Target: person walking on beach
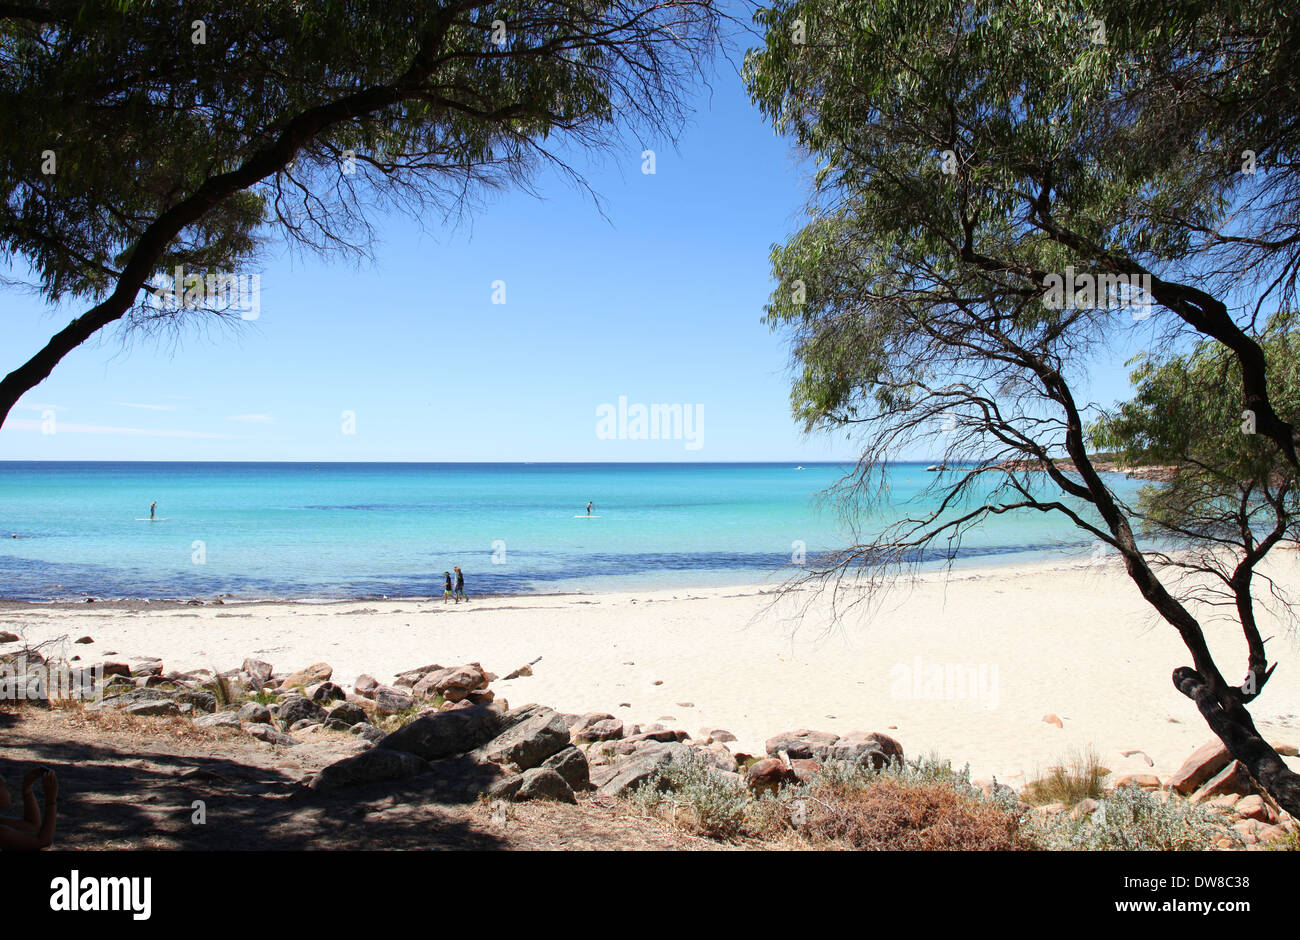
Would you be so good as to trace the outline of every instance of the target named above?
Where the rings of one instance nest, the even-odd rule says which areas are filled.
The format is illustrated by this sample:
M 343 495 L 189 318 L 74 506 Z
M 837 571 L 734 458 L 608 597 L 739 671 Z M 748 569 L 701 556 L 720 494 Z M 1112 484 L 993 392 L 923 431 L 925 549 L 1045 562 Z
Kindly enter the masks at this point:
M 53 841 L 57 815 L 57 798 L 58 786 L 55 772 L 39 766 L 28 771 L 23 780 L 22 793 L 24 814 L 22 820 L 0 817 L 0 851 L 34 851 L 49 847 Z M 7 811 L 11 804 L 10 793 L 0 779 L 0 811 Z M 37 782 L 41 783 L 44 796 L 45 810 L 42 817 L 33 788 Z
M 592 510 L 593 504 L 590 500 L 586 507 L 586 514 L 590 517 Z
M 151 503 L 150 510 L 150 521 L 154 520 L 156 511 L 156 507 L 157 503 L 156 500 Z
M 464 576 L 459 566 L 453 566 L 456 573 L 455 598 L 457 605 L 462 598 L 468 602 L 468 598 L 465 592 L 464 585 Z
M 446 573 L 445 571 L 444 598 L 444 604 L 453 597 L 451 574 L 448 570 Z

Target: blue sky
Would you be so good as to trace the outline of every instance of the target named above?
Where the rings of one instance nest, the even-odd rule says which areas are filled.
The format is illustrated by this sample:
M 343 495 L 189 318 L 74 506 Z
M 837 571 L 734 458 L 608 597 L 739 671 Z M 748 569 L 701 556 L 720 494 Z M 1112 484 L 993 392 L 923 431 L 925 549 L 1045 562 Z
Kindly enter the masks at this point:
M 235 329 L 189 330 L 176 345 L 139 342 L 125 348 L 113 331 L 77 350 L 21 402 L 0 432 L 0 458 L 108 460 L 819 460 L 852 458 L 852 446 L 823 436 L 805 437 L 790 416 L 788 349 L 760 320 L 770 285 L 769 248 L 800 226 L 808 171 L 752 108 L 732 64 L 723 61 L 711 89 L 702 89 L 678 146 L 656 144 L 656 173 L 643 175 L 640 145 L 577 166 L 604 201 L 603 218 L 588 194 L 548 172 L 537 179 L 541 198 L 518 192 L 497 195 L 471 219 L 452 229 L 395 215 L 378 217 L 374 264 L 295 257 L 273 244 L 260 268 L 260 317 Z M 629 404 L 691 406 L 698 448 L 683 440 L 610 439 L 597 433 L 597 412 L 622 396 Z M 53 311 L 31 296 L 6 293 L 4 372 L 34 352 L 81 308 Z M 1123 354 L 1093 374 L 1091 394 L 1106 403 L 1124 394 Z M 493 281 L 505 281 L 505 304 L 493 304 Z

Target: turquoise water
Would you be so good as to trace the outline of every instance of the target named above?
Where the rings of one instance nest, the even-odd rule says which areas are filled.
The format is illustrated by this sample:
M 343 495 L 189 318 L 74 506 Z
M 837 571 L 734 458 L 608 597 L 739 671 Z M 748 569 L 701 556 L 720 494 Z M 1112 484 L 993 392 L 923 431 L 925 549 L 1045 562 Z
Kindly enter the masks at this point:
M 441 594 L 443 571 L 461 565 L 470 595 L 751 582 L 791 574 L 791 556 L 801 542 L 809 557 L 850 543 L 850 529 L 817 496 L 850 469 L 844 465 L 736 464 L 341 464 L 0 462 L 0 598 L 41 599 L 79 596 L 156 598 L 224 594 L 240 597 L 366 597 Z M 1023 513 L 992 518 L 964 540 L 957 560 L 988 562 L 1079 551 L 1090 542 L 1084 534 L 1053 514 Z M 898 464 L 890 470 L 891 504 L 878 516 L 858 520 L 867 531 L 900 514 L 922 512 L 929 504 L 921 489 L 934 481 L 921 464 Z M 155 499 L 162 522 L 140 521 Z M 1110 482 L 1121 492 L 1136 486 L 1120 477 Z M 589 499 L 598 518 L 584 518 Z

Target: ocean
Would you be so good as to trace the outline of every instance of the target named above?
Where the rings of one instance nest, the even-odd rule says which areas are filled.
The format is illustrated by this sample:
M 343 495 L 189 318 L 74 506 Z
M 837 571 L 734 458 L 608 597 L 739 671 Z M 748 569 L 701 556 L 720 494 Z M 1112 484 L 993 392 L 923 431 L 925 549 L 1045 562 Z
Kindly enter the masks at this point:
M 10 599 L 235 597 L 321 599 L 441 595 L 444 571 L 461 566 L 470 596 L 777 582 L 797 572 L 796 562 L 852 543 L 851 526 L 820 495 L 852 468 L 842 464 L 795 464 L 341 463 L 17 462 L 0 462 L 0 597 Z M 1026 512 L 990 517 L 956 551 L 956 564 L 1011 562 L 1061 555 L 1087 557 L 1091 539 L 1056 514 Z M 889 502 L 856 522 L 866 532 L 934 505 L 923 489 L 934 480 L 922 463 L 891 466 Z M 1139 483 L 1116 476 L 1111 482 L 1122 495 L 1130 495 Z M 150 503 L 157 500 L 159 521 L 148 521 Z

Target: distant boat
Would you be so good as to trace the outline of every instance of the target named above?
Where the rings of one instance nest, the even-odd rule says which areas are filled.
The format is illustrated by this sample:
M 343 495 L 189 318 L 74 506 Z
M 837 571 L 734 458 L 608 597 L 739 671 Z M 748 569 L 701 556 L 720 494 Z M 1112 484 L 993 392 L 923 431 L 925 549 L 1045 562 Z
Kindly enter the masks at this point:
M 931 465 L 926 467 L 926 471 L 929 472 L 941 471 L 947 468 L 942 465 Z
M 802 466 L 798 466 L 794 469 L 799 470 L 803 470 L 806 469 Z

